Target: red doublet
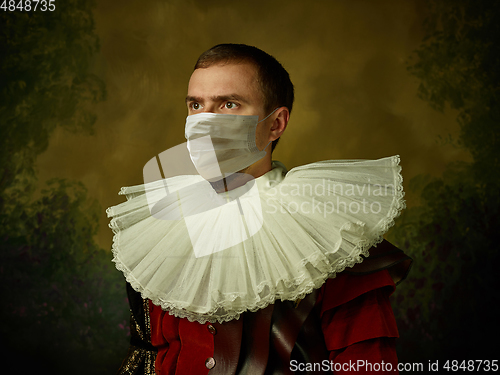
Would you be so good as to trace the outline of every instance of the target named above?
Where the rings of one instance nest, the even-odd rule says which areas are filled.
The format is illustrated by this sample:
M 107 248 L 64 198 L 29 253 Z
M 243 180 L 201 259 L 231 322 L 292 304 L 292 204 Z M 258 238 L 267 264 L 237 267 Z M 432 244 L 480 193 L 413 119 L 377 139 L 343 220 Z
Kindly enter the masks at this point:
M 395 350 L 394 339 L 399 335 L 389 299 L 395 288 L 394 282 L 386 269 L 377 272 L 362 276 L 343 273 L 333 279 L 329 279 L 321 288 L 317 300 L 326 347 L 329 352 L 329 359 L 337 364 L 337 369 L 345 369 L 349 373 L 349 363 L 363 363 L 367 366 L 360 372 L 369 374 L 369 364 L 376 368 L 377 364 L 390 363 L 393 370 L 397 369 L 397 358 Z M 202 324 L 174 317 L 150 302 L 151 342 L 158 350 L 156 361 L 156 373 L 161 375 L 208 374 L 210 365 L 214 355 L 214 335 L 218 334 L 210 323 Z M 372 372 L 379 374 L 384 371 Z M 341 370 L 334 373 L 343 373 Z M 392 375 L 398 372 L 391 371 Z

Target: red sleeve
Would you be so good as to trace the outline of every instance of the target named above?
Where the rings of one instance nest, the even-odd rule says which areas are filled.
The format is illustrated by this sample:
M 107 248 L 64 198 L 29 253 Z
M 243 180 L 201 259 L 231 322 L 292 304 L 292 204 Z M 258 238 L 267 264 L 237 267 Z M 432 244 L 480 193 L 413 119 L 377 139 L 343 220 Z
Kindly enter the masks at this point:
M 188 374 L 195 374 L 199 375 L 208 374 L 209 370 L 205 365 L 205 361 L 214 355 L 214 340 L 213 335 L 208 328 L 210 324 L 202 324 L 175 317 L 149 301 L 150 311 L 151 339 L 152 343 L 158 350 L 155 365 L 156 375 Z
M 330 358 L 337 367 L 335 373 L 352 372 L 354 368 L 363 373 L 384 373 L 384 369 L 393 374 L 397 373 L 397 357 L 395 349 L 395 338 L 399 337 L 396 323 L 389 299 L 395 288 L 394 283 L 387 269 L 367 275 L 358 275 L 340 274 L 336 278 L 328 280 L 322 288 L 318 301 L 321 305 L 321 316 L 322 328 Z

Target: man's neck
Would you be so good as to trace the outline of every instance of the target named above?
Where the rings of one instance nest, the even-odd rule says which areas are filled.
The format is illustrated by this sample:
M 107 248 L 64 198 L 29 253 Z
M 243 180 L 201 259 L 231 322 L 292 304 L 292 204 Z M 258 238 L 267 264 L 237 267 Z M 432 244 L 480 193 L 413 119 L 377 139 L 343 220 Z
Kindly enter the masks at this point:
M 244 185 L 248 182 L 253 179 L 252 175 L 246 173 L 242 173 L 238 172 L 239 173 L 234 173 L 220 180 L 214 182 L 210 181 L 212 188 L 218 193 L 226 192 L 235 189 Z
M 259 177 L 270 171 L 272 167 L 271 155 L 269 154 L 262 159 L 241 171 L 232 174 L 228 176 L 217 181 L 210 181 L 210 183 L 216 192 L 219 193 L 232 190 L 244 185 L 251 180 Z
M 242 172 L 249 174 L 255 178 L 257 178 L 265 174 L 271 170 L 272 168 L 272 164 L 271 143 L 266 150 L 268 152 L 267 153 L 264 157 L 255 163 L 251 165 L 243 171 Z

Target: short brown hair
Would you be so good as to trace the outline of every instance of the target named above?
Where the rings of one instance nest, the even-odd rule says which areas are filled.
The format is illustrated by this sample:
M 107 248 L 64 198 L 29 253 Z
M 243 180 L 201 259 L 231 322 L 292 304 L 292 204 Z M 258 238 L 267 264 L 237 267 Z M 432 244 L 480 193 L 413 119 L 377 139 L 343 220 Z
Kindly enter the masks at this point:
M 294 98 L 294 88 L 288 73 L 280 63 L 272 56 L 256 47 L 243 44 L 219 44 L 204 52 L 198 59 L 195 65 L 194 69 L 200 69 L 207 68 L 215 64 L 224 63 L 240 63 L 249 62 L 255 65 L 257 72 L 259 82 L 264 99 L 264 109 L 268 113 L 276 108 L 286 106 L 291 114 Z M 279 138 L 272 143 L 272 151 L 275 148 L 279 140 Z

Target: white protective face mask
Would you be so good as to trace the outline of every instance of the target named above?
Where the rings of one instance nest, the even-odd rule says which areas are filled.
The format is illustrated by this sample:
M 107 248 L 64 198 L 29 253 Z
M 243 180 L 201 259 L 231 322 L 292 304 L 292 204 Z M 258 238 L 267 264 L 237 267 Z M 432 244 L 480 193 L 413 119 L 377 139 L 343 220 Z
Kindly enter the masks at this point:
M 262 120 L 258 122 L 258 116 L 234 115 L 230 114 L 219 114 L 207 112 L 191 115 L 186 118 L 185 135 L 190 157 L 199 174 L 207 180 L 217 180 L 244 169 L 266 156 L 266 149 L 270 142 L 265 146 L 263 150 L 259 150 L 256 144 L 256 129 L 258 124 L 273 114 L 277 109 Z

